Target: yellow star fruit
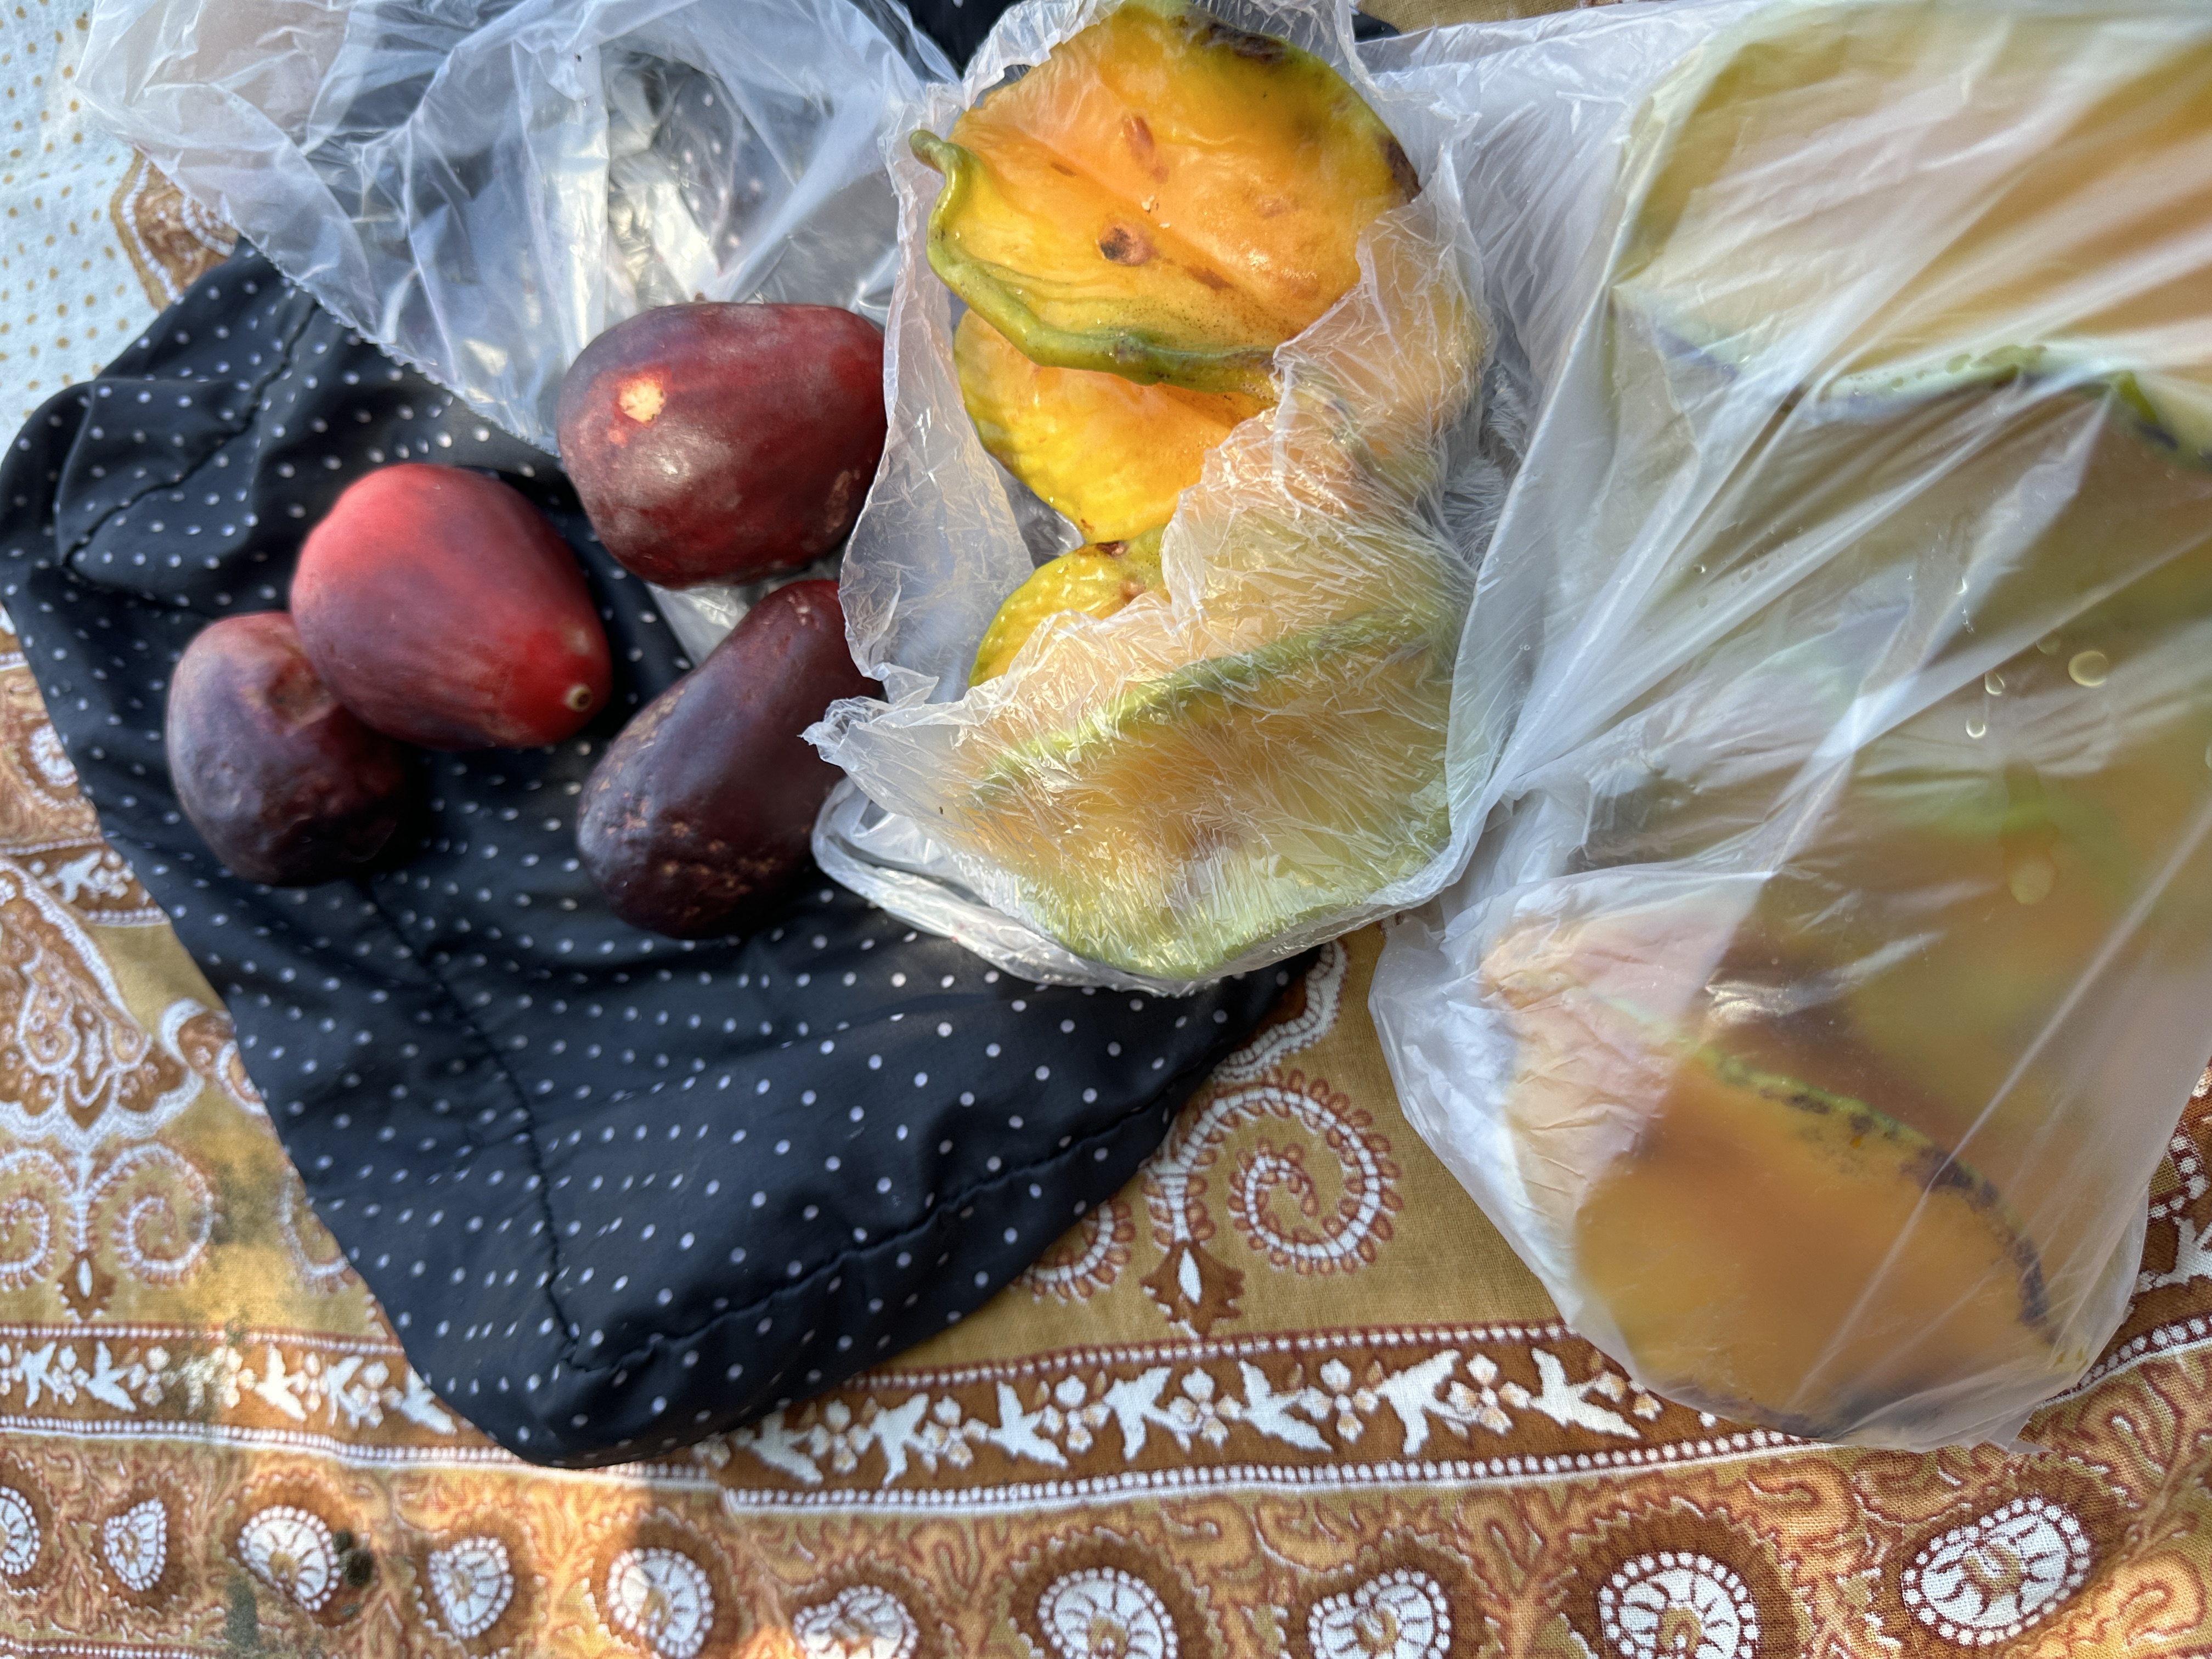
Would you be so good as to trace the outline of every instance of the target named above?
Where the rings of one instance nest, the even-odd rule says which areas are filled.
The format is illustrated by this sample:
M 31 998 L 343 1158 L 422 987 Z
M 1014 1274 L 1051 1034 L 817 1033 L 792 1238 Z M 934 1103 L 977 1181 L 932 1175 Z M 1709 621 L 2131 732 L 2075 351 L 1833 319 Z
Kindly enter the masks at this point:
M 1473 575 L 1418 505 L 1434 487 L 1439 437 L 1472 396 L 1480 332 L 1449 253 L 1430 228 L 1376 226 L 1419 186 L 1396 138 L 1333 68 L 1289 43 L 1245 33 L 1172 0 L 1129 0 L 959 117 L 947 137 L 915 134 L 913 149 L 945 178 L 929 219 L 929 262 L 965 304 L 953 350 L 964 403 L 989 453 L 1081 530 L 1087 545 L 1042 565 L 1003 602 L 980 645 L 935 797 L 916 804 L 937 834 L 1012 874 L 1028 916 L 1085 957 L 1171 980 L 1201 978 L 1302 923 L 1335 915 L 1424 867 L 1449 836 L 1443 766 L 1451 666 Z M 1294 374 L 1277 364 L 1278 348 L 1311 330 L 1309 344 Z M 1170 519 L 1181 538 L 1171 578 L 1159 562 Z
M 1328 64 L 1288 43 L 1231 28 L 1194 7 L 1131 0 L 960 116 L 948 140 L 917 131 L 914 151 L 946 178 L 929 220 L 928 259 L 945 283 L 1034 363 L 1272 400 L 1268 364 L 1275 347 L 1310 325 L 1358 280 L 1357 238 L 1375 216 L 1411 199 L 1418 186 L 1402 149 L 1377 117 Z
M 2087 9 L 2027 11 L 1996 33 L 1981 0 L 1911 0 L 1911 3 L 1803 5 L 1765 12 L 1653 101 L 1639 141 L 1654 159 L 1619 268 L 1618 297 L 1668 335 L 1735 364 L 1805 351 L 1818 392 L 1835 399 L 1894 401 L 2027 375 L 2117 387 L 2144 421 L 2198 458 L 2212 454 L 2212 315 L 2203 302 L 2203 227 L 2212 222 L 2212 29 L 2134 28 Z M 1917 203 L 1915 246 L 1899 250 L 1895 209 L 1901 191 Z
M 2057 1388 L 2070 1373 L 2055 1345 L 2041 1261 L 2003 1197 L 1980 1173 L 1911 1124 L 1916 1091 L 1827 1032 L 1808 1033 L 1761 1014 L 1755 985 L 1686 970 L 1711 928 L 1697 920 L 1657 911 L 1632 918 L 1529 925 L 1504 937 L 1484 961 L 1483 988 L 1507 1007 L 1517 1043 L 1507 1097 L 1516 1160 L 1530 1204 L 1571 1251 L 1574 1279 L 1623 1340 L 1639 1377 L 1721 1413 L 1801 1434 L 1832 1437 L 1879 1425 L 1894 1433 L 1968 1379 Z
M 955 334 L 955 360 L 965 405 L 988 451 L 1094 543 L 1120 542 L 1165 525 L 1181 493 L 1198 480 L 1206 455 L 1237 425 L 1267 405 L 1243 393 L 1200 393 L 1164 385 L 1142 386 L 1112 374 L 1040 366 L 1028 360 L 975 312 L 963 315 Z

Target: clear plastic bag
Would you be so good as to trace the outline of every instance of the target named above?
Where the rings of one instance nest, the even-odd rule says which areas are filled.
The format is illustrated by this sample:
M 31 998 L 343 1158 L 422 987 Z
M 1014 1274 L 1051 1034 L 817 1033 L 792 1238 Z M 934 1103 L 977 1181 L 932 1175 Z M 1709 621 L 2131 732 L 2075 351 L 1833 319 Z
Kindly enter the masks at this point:
M 845 305 L 881 320 L 888 298 L 894 223 L 878 155 L 891 112 L 952 68 L 895 5 L 863 9 L 846 0 L 372 0 L 352 7 L 315 0 L 99 0 L 78 87 L 93 112 L 343 319 L 518 435 L 552 450 L 554 409 L 565 367 L 603 329 L 646 307 L 690 299 L 792 298 Z
M 848 0 L 97 0 L 78 88 L 94 114 L 349 325 L 514 434 L 552 452 L 557 390 L 569 362 L 604 329 L 647 307 L 697 298 L 785 300 L 840 305 L 882 322 L 889 301 L 897 220 L 879 158 L 883 136 L 926 82 L 951 78 L 953 68 L 895 3 Z M 742 616 L 751 590 L 703 588 L 662 599 L 695 659 Z
M 1787 0 L 1624 8 L 1395 43 L 1385 75 L 1484 112 L 1465 189 L 1501 316 L 1543 388 L 1535 430 L 1477 590 L 1455 693 L 1450 763 L 1454 811 L 1485 827 L 1470 867 L 1438 902 L 1392 929 L 1371 1001 L 1407 1113 L 1583 1332 L 1650 1387 L 1714 1412 L 1819 1437 L 1912 1449 L 2014 1436 L 2034 1405 L 2079 1379 L 2117 1326 L 2136 1282 L 2148 1184 L 2212 1042 L 2212 17 L 2156 0 Z
M 1045 621 L 1005 673 L 970 688 L 969 669 L 993 614 L 1040 562 L 1084 539 L 991 459 L 964 407 L 953 361 L 958 303 L 924 259 L 927 217 L 940 181 L 896 136 L 885 152 L 903 215 L 901 262 L 887 332 L 892 433 L 883 470 L 846 554 L 842 591 L 855 653 L 890 698 L 836 704 L 813 736 L 858 785 L 831 802 L 816 834 L 823 866 L 889 908 L 1028 975 L 1174 991 L 1278 959 L 1432 894 L 1458 863 L 1442 771 L 1452 666 L 1474 568 L 1512 459 L 1506 423 L 1485 424 L 1479 268 L 1451 156 L 1469 118 L 1370 80 L 1352 54 L 1349 6 L 1290 0 L 1206 8 L 1234 26 L 1294 42 L 1332 65 L 1390 128 L 1425 188 L 1362 234 L 1357 285 L 1273 358 L 1279 402 L 1221 439 L 1176 508 L 1160 547 L 1168 593 L 1102 618 L 1068 611 Z M 1110 0 L 1032 0 L 1003 17 L 959 85 L 928 88 L 911 122 L 941 136 L 964 108 L 1115 9 Z

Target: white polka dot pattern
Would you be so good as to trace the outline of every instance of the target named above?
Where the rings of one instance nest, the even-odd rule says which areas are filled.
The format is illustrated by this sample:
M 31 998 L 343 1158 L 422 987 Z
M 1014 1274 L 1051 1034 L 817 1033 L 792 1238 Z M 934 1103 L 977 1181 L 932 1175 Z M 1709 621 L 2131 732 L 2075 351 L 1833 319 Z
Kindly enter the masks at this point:
M 957 1320 L 1020 1272 L 1133 1173 L 1211 1063 L 1247 1036 L 1296 966 L 1171 1001 L 1023 984 L 823 884 L 748 939 L 678 944 L 622 926 L 596 899 L 574 855 L 574 802 L 595 757 L 629 711 L 686 666 L 648 592 L 605 558 L 550 459 L 499 433 L 369 348 L 245 250 L 201 282 L 100 380 L 49 405 L 18 440 L 0 477 L 33 504 L 0 541 L 0 592 L 101 824 L 170 916 L 236 1020 L 239 1051 L 324 1223 L 392 1316 L 414 1364 L 447 1402 L 519 1455 L 542 1462 L 599 1462 L 668 1449 L 816 1392 Z M 167 673 L 185 643 L 209 618 L 282 604 L 301 532 L 368 468 L 419 459 L 488 468 L 533 500 L 578 551 L 615 647 L 618 690 L 607 717 L 556 749 L 430 757 L 428 823 L 408 860 L 364 882 L 272 892 L 228 878 L 202 848 L 170 798 L 159 733 Z

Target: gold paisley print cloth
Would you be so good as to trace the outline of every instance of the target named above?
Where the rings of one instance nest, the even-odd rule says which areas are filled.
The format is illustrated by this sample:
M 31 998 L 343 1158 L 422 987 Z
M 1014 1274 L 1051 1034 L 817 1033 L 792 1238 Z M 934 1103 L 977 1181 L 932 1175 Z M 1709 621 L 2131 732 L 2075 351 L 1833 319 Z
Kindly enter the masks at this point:
M 0 422 L 10 434 L 52 394 L 94 376 L 196 279 L 230 252 L 236 238 L 131 149 L 93 125 L 76 93 L 76 78 L 89 27 L 88 10 L 67 0 L 11 0 L 0 7 Z
M 1647 1395 L 1561 1325 L 1545 1296 L 1403 1121 L 1363 1010 L 1376 936 L 1336 946 L 1191 1103 L 1146 1170 L 980 1315 L 849 1386 L 663 1463 L 582 1474 L 529 1468 L 477 1437 L 410 1371 L 382 1316 L 309 1212 L 240 1062 L 227 1017 L 81 799 L 12 636 L 0 632 L 0 1654 L 84 1659 L 330 1655 L 697 1659 L 1200 1659 L 1246 1655 L 1319 1659 L 1658 1659 L 2212 1654 L 2212 1109 L 2200 1084 L 2149 1195 L 2149 1235 L 2131 1316 L 2085 1383 L 2031 1421 L 2032 1452 L 1841 1453 L 1708 1418 Z M 0 386 L 26 408 L 104 362 L 230 243 L 157 173 L 83 125 L 70 95 L 78 14 L 31 0 L 0 9 L 0 83 L 16 134 L 0 179 Z M 1543 10 L 1547 0 L 1464 0 L 1453 16 Z M 1439 16 L 1429 0 L 1372 5 L 1408 27 Z
M 654 1659 L 893 1659 L 1003 1654 L 1040 1659 L 1433 1659 L 1486 1654 L 1639 1659 L 1966 1653 L 2191 1655 L 2211 1650 L 2212 1117 L 2200 1085 L 2158 1177 L 2135 1311 L 2087 1383 L 2030 1424 L 2035 1453 L 1844 1454 L 1703 1416 L 1649 1395 L 1563 1327 L 1540 1290 L 1399 1115 L 1364 1006 L 1379 938 L 1370 931 L 1328 949 L 1252 1042 L 1220 1066 L 1141 1173 L 979 1315 L 851 1385 L 663 1462 L 584 1474 L 530 1468 L 478 1437 L 412 1373 L 379 1311 L 303 1204 L 212 995 L 82 803 L 10 635 L 0 636 L 0 1653 L 42 1656 L 606 1656 Z

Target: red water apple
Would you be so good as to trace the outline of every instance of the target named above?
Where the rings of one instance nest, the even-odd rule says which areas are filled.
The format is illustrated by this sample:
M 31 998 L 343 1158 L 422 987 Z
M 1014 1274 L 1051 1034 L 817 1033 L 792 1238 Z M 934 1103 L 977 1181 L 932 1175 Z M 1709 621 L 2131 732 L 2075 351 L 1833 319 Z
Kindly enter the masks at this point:
M 696 303 L 653 308 L 614 325 L 589 343 L 566 373 L 556 411 L 561 457 L 592 526 L 611 554 L 632 572 L 668 587 L 752 580 L 803 566 L 834 549 L 852 529 L 880 458 L 885 437 L 882 335 L 866 319 L 835 307 L 804 305 Z
M 635 716 L 599 762 L 585 787 L 578 844 L 584 867 L 617 916 L 635 926 L 678 939 L 745 932 L 809 865 L 811 831 L 817 812 L 842 774 L 799 736 L 834 699 L 877 692 L 851 659 L 834 581 L 810 580 L 787 585 L 762 599 L 696 668 Z
M 245 879 L 277 885 L 313 884 L 355 874 L 377 859 L 412 811 L 421 787 L 417 772 L 403 746 L 366 726 L 340 703 L 311 666 L 291 617 L 280 611 L 224 617 L 203 629 L 185 649 L 172 678 L 166 714 L 166 744 L 174 786 L 185 815 L 222 865 Z
M 428 748 L 447 750 L 548 745 L 568 738 L 605 703 L 612 688 L 610 649 L 574 554 L 532 503 L 499 480 L 459 469 L 407 463 L 380 469 L 352 485 L 306 538 L 291 589 L 291 607 L 309 658 L 343 702 L 375 729 Z

